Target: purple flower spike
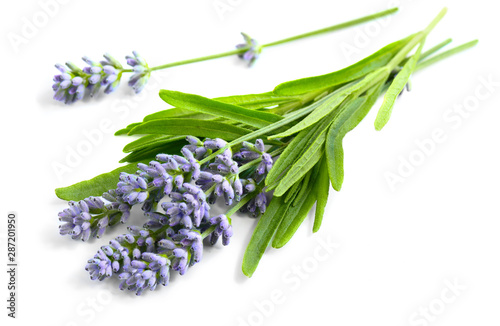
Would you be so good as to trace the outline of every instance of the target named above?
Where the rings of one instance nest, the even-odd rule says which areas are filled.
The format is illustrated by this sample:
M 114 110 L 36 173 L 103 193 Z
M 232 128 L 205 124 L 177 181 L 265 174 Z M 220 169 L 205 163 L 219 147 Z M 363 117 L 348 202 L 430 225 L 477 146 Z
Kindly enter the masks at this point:
M 81 69 L 71 62 L 66 63 L 67 68 L 57 63 L 56 67 L 62 74 L 54 76 L 54 80 L 53 89 L 55 93 L 54 99 L 69 104 L 77 101 L 83 99 L 85 93 L 85 89 L 89 90 L 89 95 L 93 96 L 97 94 L 101 87 L 104 87 L 104 93 L 108 94 L 114 91 L 119 85 L 123 69 L 120 63 L 108 54 L 104 55 L 105 60 L 100 62 L 94 61 L 87 57 L 82 58 L 84 62 L 89 65 Z
M 226 215 L 222 214 L 211 218 L 209 222 L 215 226 L 215 230 L 210 234 L 209 239 L 210 245 L 214 245 L 222 234 L 222 244 L 225 246 L 229 244 L 230 239 L 233 234 L 232 227 Z
M 77 202 L 70 201 L 68 208 L 59 213 L 59 220 L 65 224 L 60 225 L 60 235 L 69 235 L 74 239 L 79 239 L 86 242 L 91 236 L 96 237 L 100 237 L 108 227 L 116 224 L 129 215 L 130 206 L 122 202 L 117 198 L 113 196 L 113 191 L 105 194 L 105 199 L 110 203 L 104 203 L 104 201 L 96 197 L 89 197 Z
M 149 195 L 147 181 L 143 178 L 139 176 L 126 173 L 122 172 L 120 175 L 120 181 L 117 185 L 117 193 L 121 195 L 124 201 L 125 201 L 131 205 L 142 203 L 147 199 Z
M 52 87 L 55 93 L 54 95 L 54 99 L 65 103 L 66 104 L 70 104 L 79 100 L 83 98 L 85 86 L 87 82 L 87 78 L 85 78 L 85 75 L 81 69 L 70 63 L 67 63 L 68 69 L 62 65 L 56 63 L 56 68 L 62 73 L 59 75 L 55 75 L 53 79 L 54 83 Z
M 133 56 L 126 56 L 127 64 L 131 66 L 134 72 L 134 73 L 130 78 L 128 84 L 131 88 L 132 87 L 136 94 L 141 92 L 147 83 L 150 77 L 151 71 L 148 66 L 145 60 L 141 57 L 139 55 L 136 51 L 133 51 Z

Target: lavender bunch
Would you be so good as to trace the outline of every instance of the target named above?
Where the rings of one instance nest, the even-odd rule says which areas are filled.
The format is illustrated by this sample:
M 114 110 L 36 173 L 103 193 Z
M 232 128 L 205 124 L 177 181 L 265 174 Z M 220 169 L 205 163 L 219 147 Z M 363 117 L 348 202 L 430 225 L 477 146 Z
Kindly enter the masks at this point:
M 123 161 L 134 163 L 151 158 L 152 153 L 164 152 L 166 148 L 180 149 L 181 155 L 159 154 L 148 165 L 139 163 L 135 173 L 118 173 L 114 171 L 83 184 L 119 181 L 111 199 L 90 207 L 91 197 L 75 203 L 62 213 L 65 224 L 62 233 L 78 238 L 84 230 L 86 240 L 92 226 L 100 232 L 103 226 L 95 222 L 103 220 L 109 225 L 109 214 L 124 214 L 119 208 L 141 205 L 146 218 L 143 227 L 116 239 L 118 244 L 97 254 L 88 267 L 93 279 L 102 279 L 123 272 L 123 286 L 140 293 L 146 288 L 154 288 L 157 283 L 166 283 L 167 271 L 183 272 L 200 260 L 203 242 L 214 245 L 221 237 L 223 245 L 227 245 L 233 233 L 230 216 L 236 211 L 243 210 L 255 215 L 264 214 L 256 226 L 244 256 L 242 270 L 245 275 L 251 276 L 268 246 L 281 249 L 290 240 L 315 206 L 313 232 L 317 232 L 321 225 L 331 185 L 338 192 L 344 181 L 343 138 L 361 122 L 383 93 L 385 98 L 375 120 L 375 129 L 381 130 L 390 118 L 396 99 L 414 72 L 475 45 L 477 41 L 467 43 L 437 55 L 433 55 L 448 44 L 448 40 L 423 52 L 426 37 L 446 13 L 444 9 L 424 30 L 390 44 L 349 68 L 323 75 L 286 82 L 279 85 L 271 92 L 231 96 L 215 99 L 169 90 L 160 90 L 161 99 L 174 107 L 146 117 L 143 121 L 131 124 L 117 133 L 143 136 L 127 146 L 129 154 Z M 56 190 L 59 197 L 67 199 L 81 199 L 82 184 Z M 230 207 L 224 215 L 212 216 L 210 207 L 219 200 Z M 186 138 L 188 145 L 180 136 L 188 131 L 194 135 Z M 116 210 L 110 213 L 102 210 L 107 205 Z M 210 137 L 203 140 L 193 136 Z M 195 113 L 186 115 L 186 110 Z
M 198 227 L 188 228 L 181 227 L 177 224 L 171 227 L 167 221 L 156 228 L 142 228 L 135 226 L 128 227 L 129 233 L 118 236 L 107 245 L 101 247 L 93 258 L 89 260 L 85 268 L 89 273 L 92 280 L 102 281 L 116 275 L 120 280 L 119 289 L 133 291 L 140 296 L 144 290 L 155 290 L 159 284 L 164 286 L 168 285 L 171 273 L 176 272 L 183 276 L 190 267 L 201 261 L 203 254 L 203 238 L 208 237 L 211 245 L 215 244 L 221 234 L 223 238 L 222 245 L 228 245 L 232 232 L 229 219 L 224 214 L 208 219 L 204 218 Z
M 223 139 L 207 139 L 203 141 L 196 137 L 187 136 L 188 144 L 181 149 L 181 155 L 159 154 L 147 165 L 139 162 L 136 174 L 121 172 L 116 188 L 104 193 L 101 197 L 89 197 L 77 202 L 70 201 L 68 208 L 59 213 L 60 220 L 65 223 L 60 226 L 60 234 L 85 241 L 92 237 L 101 237 L 107 228 L 127 221 L 133 206 L 140 205 L 144 211 L 145 221 L 143 227 L 129 226 L 129 233 L 119 236 L 107 246 L 103 246 L 87 264 L 86 269 L 93 280 L 103 280 L 116 274 L 121 279 L 120 288 L 132 290 L 139 295 L 146 289 L 154 290 L 158 284 L 168 285 L 171 270 L 182 275 L 202 258 L 204 237 L 211 246 L 221 239 L 223 245 L 228 245 L 233 234 L 230 217 L 231 211 L 224 215 L 210 216 L 210 207 L 221 197 L 228 206 L 237 201 L 236 209 L 243 207 L 254 214 L 265 211 L 266 200 L 259 199 L 265 196 L 262 185 L 266 174 L 272 168 L 272 156 L 266 152 L 263 141 L 258 139 L 255 144 L 246 143 L 234 156 L 229 148 L 208 161 L 204 159 L 228 144 Z M 242 172 L 247 177 L 241 178 Z
M 171 226 L 181 225 L 189 229 L 200 226 L 203 220 L 209 218 L 210 205 L 215 204 L 218 198 L 224 198 L 226 205 L 232 205 L 233 201 L 240 202 L 243 197 L 260 189 L 260 193 L 248 201 L 247 210 L 255 215 L 257 210 L 264 213 L 266 202 L 265 192 L 260 186 L 273 165 L 272 156 L 265 152 L 264 143 L 259 138 L 254 145 L 246 142 L 240 151 L 232 155 L 231 150 L 227 149 L 212 160 L 200 165 L 200 161 L 228 144 L 221 139 L 206 139 L 202 141 L 194 136 L 187 136 L 188 144 L 181 149 L 182 155 L 159 154 L 148 165 L 141 163 L 137 164 L 138 171 L 134 174 L 120 173 L 116 189 L 109 190 L 100 197 L 89 197 L 77 202 L 70 201 L 68 208 L 59 213 L 59 220 L 65 223 L 60 226 L 60 233 L 85 241 L 91 237 L 101 237 L 107 227 L 126 222 L 134 205 L 141 205 L 145 215 L 149 219 L 145 227 L 159 227 L 167 223 Z M 159 202 L 167 196 L 170 202 L 164 202 L 160 205 L 164 212 L 159 213 L 157 209 Z M 247 178 L 240 178 L 240 172 L 246 172 Z
M 133 73 L 129 79 L 128 84 L 136 94 L 141 92 L 147 83 L 152 72 L 177 66 L 235 55 L 252 65 L 256 61 L 264 47 L 268 47 L 320 34 L 342 29 L 385 16 L 396 12 L 398 8 L 393 8 L 378 13 L 318 30 L 261 45 L 243 32 L 244 43 L 236 45 L 236 50 L 185 60 L 170 63 L 150 68 L 144 59 L 134 50 L 132 56 L 126 56 L 126 62 L 132 68 L 124 69 L 120 63 L 108 54 L 104 55 L 105 60 L 98 62 L 85 57 L 82 59 L 89 65 L 82 69 L 70 62 L 65 63 L 67 67 L 56 63 L 56 68 L 61 72 L 53 78 L 54 99 L 69 104 L 82 100 L 87 93 L 90 97 L 98 94 L 100 88 L 104 86 L 104 93 L 109 94 L 115 91 L 119 85 L 123 73 Z

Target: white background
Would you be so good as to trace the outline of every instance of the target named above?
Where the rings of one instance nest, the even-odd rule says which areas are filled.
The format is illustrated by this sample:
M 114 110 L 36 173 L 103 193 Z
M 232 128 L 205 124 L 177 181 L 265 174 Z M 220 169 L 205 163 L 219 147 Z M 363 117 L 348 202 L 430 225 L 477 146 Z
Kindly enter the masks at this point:
M 252 69 L 233 57 L 159 71 L 141 96 L 132 95 L 125 82 L 116 93 L 68 106 L 52 100 L 51 79 L 57 72 L 53 65 L 70 60 L 81 65 L 80 56 L 87 55 L 97 60 L 105 51 L 121 59 L 135 49 L 152 65 L 230 50 L 240 39 L 239 31 L 245 31 L 262 43 L 320 28 L 388 8 L 391 1 L 266 1 L 262 0 L 152 1 L 70 1 L 58 5 L 57 11 L 18 46 L 13 46 L 8 35 L 23 36 L 23 26 L 43 11 L 37 0 L 1 2 L 0 14 L 2 41 L 1 61 L 2 123 L 1 257 L 6 257 L 6 212 L 15 211 L 18 215 L 18 320 L 6 318 L 6 272 L 1 273 L 2 318 L 10 325 L 122 325 L 136 323 L 231 325 L 403 325 L 491 325 L 499 323 L 500 287 L 499 186 L 500 140 L 498 16 L 493 1 L 401 1 L 399 13 L 381 24 L 372 24 L 267 49 Z M 128 138 L 112 136 L 112 132 L 153 112 L 167 107 L 156 94 L 162 87 L 211 97 L 268 91 L 280 82 L 334 71 L 357 61 L 388 43 L 422 29 L 446 5 L 450 11 L 427 40 L 429 46 L 452 36 L 456 45 L 479 37 L 479 46 L 413 76 L 413 90 L 398 101 L 391 120 L 382 132 L 374 131 L 375 108 L 345 140 L 345 182 L 341 193 L 331 193 L 321 231 L 312 235 L 312 219 L 306 221 L 286 248 L 268 251 L 251 280 L 241 274 L 242 254 L 257 221 L 248 217 L 234 218 L 235 235 L 230 246 L 207 249 L 203 261 L 166 287 L 139 297 L 117 290 L 117 281 L 91 282 L 83 268 L 99 246 L 124 231 L 123 227 L 114 229 L 102 240 L 83 243 L 59 236 L 57 213 L 67 205 L 56 197 L 53 190 L 115 168 Z M 87 140 L 86 133 L 98 132 L 103 135 L 82 159 L 61 175 L 53 171 L 56 164 L 68 165 L 67 156 Z M 419 164 L 391 189 L 386 179 L 388 173 L 398 174 L 401 160 L 420 159 Z M 431 138 L 435 129 L 441 129 L 446 138 L 427 154 L 422 154 L 415 142 Z M 323 241 L 340 245 L 320 263 L 314 253 Z M 497 83 L 488 94 L 483 88 L 479 101 L 476 91 L 488 77 Z M 475 109 L 461 116 L 452 110 L 464 104 Z M 302 279 L 292 276 L 298 265 L 306 268 Z M 281 300 L 270 308 L 269 299 L 282 292 Z M 230 9 L 220 14 L 214 5 L 230 5 Z M 459 290 L 447 290 L 452 282 L 459 282 Z M 100 124 L 112 123 L 112 127 L 99 131 Z M 139 214 L 131 222 L 142 223 Z M 256 306 L 265 306 L 265 315 Z

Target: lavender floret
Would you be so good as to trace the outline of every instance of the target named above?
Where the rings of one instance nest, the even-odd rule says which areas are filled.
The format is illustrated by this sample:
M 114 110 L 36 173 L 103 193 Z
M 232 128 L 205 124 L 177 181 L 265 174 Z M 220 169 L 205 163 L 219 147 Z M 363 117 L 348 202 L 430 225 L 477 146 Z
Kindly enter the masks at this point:
M 239 57 L 245 61 L 247 61 L 249 66 L 252 66 L 256 60 L 257 60 L 260 55 L 262 48 L 255 39 L 251 38 L 250 36 L 245 33 L 241 33 L 244 39 L 244 43 L 243 43 L 236 45 L 237 50 L 238 49 L 247 48 L 249 49 L 243 53 L 238 54 Z

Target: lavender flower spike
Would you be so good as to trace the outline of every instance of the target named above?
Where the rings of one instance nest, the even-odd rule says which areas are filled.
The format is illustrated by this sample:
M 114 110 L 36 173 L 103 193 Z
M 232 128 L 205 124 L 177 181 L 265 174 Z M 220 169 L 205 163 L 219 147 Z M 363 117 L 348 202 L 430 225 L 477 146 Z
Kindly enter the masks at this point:
M 126 56 L 127 64 L 133 68 L 134 74 L 130 78 L 128 84 L 130 86 L 133 88 L 136 94 L 141 92 L 147 83 L 150 77 L 151 71 L 145 60 L 135 51 L 133 51 L 133 56 Z
M 85 88 L 87 81 L 86 77 L 81 69 L 80 69 L 71 63 L 67 63 L 68 69 L 59 63 L 54 66 L 62 73 L 53 77 L 54 83 L 52 87 L 55 93 L 53 98 L 58 101 L 64 102 L 66 104 L 70 104 L 77 101 L 82 99 L 84 95 Z
M 119 177 L 120 181 L 118 183 L 116 192 L 121 195 L 123 199 L 131 205 L 142 203 L 147 199 L 149 195 L 147 181 L 143 177 L 122 172 Z
M 259 57 L 262 50 L 262 47 L 258 44 L 256 40 L 251 38 L 250 36 L 245 33 L 241 33 L 244 38 L 245 43 L 243 43 L 236 45 L 236 48 L 239 49 L 243 48 L 247 48 L 249 49 L 245 52 L 238 55 L 240 58 L 248 62 L 249 66 L 252 66 L 254 63 L 258 58 Z
M 70 201 L 69 207 L 59 213 L 59 220 L 65 224 L 60 225 L 60 235 L 69 235 L 74 239 L 80 239 L 86 242 L 91 236 L 100 237 L 108 227 L 127 220 L 130 214 L 130 205 L 126 203 L 112 190 L 103 194 L 103 198 L 109 203 L 105 203 L 101 198 L 95 197 L 89 197 L 78 202 Z
M 123 69 L 120 63 L 108 54 L 104 55 L 105 60 L 99 62 L 94 61 L 87 57 L 82 57 L 83 61 L 89 65 L 81 69 L 69 61 L 65 64 L 68 68 L 56 63 L 56 67 L 62 74 L 54 76 L 53 90 L 55 91 L 54 99 L 69 104 L 84 98 L 86 88 L 90 96 L 96 95 L 102 86 L 104 88 L 104 93 L 108 94 L 114 91 L 119 85 Z

